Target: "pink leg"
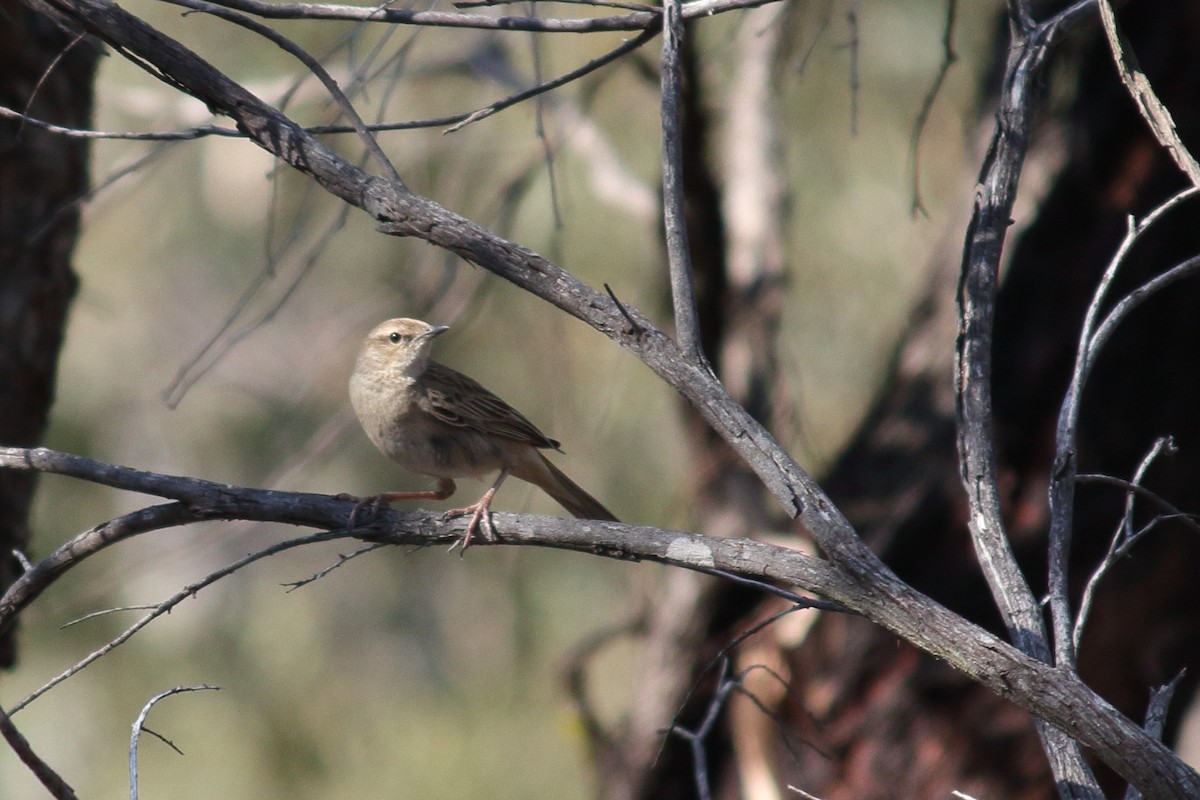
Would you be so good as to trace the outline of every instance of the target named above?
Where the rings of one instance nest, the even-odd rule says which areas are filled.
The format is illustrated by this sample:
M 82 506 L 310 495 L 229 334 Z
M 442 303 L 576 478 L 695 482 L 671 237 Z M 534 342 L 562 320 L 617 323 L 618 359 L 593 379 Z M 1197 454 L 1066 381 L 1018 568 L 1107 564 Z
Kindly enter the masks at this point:
M 356 523 L 356 518 L 362 509 L 369 506 L 372 510 L 372 515 L 378 511 L 380 507 L 386 506 L 395 501 L 408 500 L 442 500 L 447 498 L 455 492 L 456 486 L 453 480 L 440 478 L 434 490 L 399 492 L 388 492 L 359 499 L 349 515 L 347 526 L 347 530 L 354 530 Z
M 480 531 L 485 541 L 496 541 L 496 535 L 490 519 L 490 505 L 497 491 L 508 475 L 510 469 L 504 468 L 490 488 L 483 495 L 477 503 L 467 507 L 448 510 L 443 514 L 444 518 L 470 514 L 471 518 L 468 523 L 465 533 L 460 541 L 463 553 L 468 548 L 475 532 Z

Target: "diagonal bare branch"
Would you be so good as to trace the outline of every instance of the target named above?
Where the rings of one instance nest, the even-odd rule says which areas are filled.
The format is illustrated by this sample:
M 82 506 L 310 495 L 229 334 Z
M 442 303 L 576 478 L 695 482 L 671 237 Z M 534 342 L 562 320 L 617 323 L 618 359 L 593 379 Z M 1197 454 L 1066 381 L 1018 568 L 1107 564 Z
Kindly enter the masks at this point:
M 77 800 L 77 796 L 71 786 L 33 750 L 28 741 L 13 724 L 8 713 L 0 708 L 0 733 L 20 760 L 28 766 L 43 787 L 57 800 Z
M 1180 138 L 1172 115 L 1156 94 L 1145 74 L 1140 68 L 1133 50 L 1118 29 L 1115 14 L 1110 0 L 1098 0 L 1099 11 L 1105 34 L 1121 79 L 1155 137 L 1195 187 L 1200 187 L 1200 165 Z

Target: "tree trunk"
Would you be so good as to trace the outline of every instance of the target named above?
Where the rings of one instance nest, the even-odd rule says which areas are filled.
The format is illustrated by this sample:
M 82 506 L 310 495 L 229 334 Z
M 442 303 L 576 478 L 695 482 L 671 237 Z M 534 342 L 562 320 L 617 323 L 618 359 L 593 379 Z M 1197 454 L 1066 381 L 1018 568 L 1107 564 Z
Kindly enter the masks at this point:
M 31 447 L 42 440 L 54 394 L 55 375 L 68 307 L 77 283 L 69 261 L 79 230 L 79 203 L 88 187 L 88 146 L 86 140 L 68 138 L 10 118 L 0 118 L 0 444 Z M 0 0 L 0 105 L 62 126 L 87 128 L 91 122 L 92 80 L 98 53 L 96 44 L 67 34 L 48 19 L 11 0 Z M 29 539 L 29 515 L 35 484 L 34 474 L 8 470 L 0 472 L 0 593 L 22 569 L 13 551 L 24 552 Z M 0 666 L 11 667 L 16 660 L 15 642 L 11 633 L 0 640 Z

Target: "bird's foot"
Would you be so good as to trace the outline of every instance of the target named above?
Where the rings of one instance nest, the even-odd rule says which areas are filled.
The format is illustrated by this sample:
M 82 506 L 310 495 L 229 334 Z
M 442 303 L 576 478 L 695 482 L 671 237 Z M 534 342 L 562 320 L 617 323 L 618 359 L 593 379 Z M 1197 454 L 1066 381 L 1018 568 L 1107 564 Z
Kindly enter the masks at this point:
M 450 550 L 461 545 L 460 556 L 471 544 L 474 536 L 477 531 L 485 542 L 494 542 L 497 538 L 496 533 L 490 518 L 489 502 L 482 501 L 467 507 L 447 510 L 443 515 L 443 520 L 448 520 L 458 516 L 471 515 L 463 536 L 452 544 Z
M 355 500 L 356 504 L 352 508 L 347 521 L 346 527 L 348 531 L 352 532 L 356 529 L 358 520 L 364 509 L 369 509 L 370 513 L 365 518 L 370 521 L 377 515 L 381 508 L 388 508 L 389 497 L 385 494 L 362 497 L 346 494 L 339 494 L 336 499 L 345 500 Z

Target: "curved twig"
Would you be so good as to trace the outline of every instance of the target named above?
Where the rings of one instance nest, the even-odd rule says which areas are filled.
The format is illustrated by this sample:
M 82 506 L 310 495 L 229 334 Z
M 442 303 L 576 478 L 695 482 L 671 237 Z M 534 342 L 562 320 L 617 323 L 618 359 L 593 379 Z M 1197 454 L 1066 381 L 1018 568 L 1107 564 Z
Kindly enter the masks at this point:
M 556 78 L 543 82 L 472 112 L 459 116 L 453 124 L 446 128 L 445 133 L 455 132 L 466 126 L 526 100 L 540 95 L 578 79 L 636 50 L 658 34 L 658 27 L 650 27 L 636 37 L 619 45 L 603 55 L 590 60 L 579 67 Z
M 133 725 L 129 753 L 130 793 L 131 800 L 138 800 L 137 759 L 138 746 L 141 732 L 145 729 L 145 721 L 152 707 L 160 701 L 168 697 L 182 693 L 209 690 L 219 690 L 220 687 L 203 684 L 192 686 L 180 686 L 163 692 L 151 698 L 143 707 Z M 179 750 L 169 743 L 173 749 Z
M 1200 191 L 1194 187 L 1178 193 L 1155 209 L 1139 224 L 1130 220 L 1127 234 L 1103 274 L 1087 311 L 1082 327 L 1071 381 L 1065 393 L 1056 424 L 1054 461 L 1049 498 L 1051 517 L 1049 537 L 1049 582 L 1048 593 L 1054 631 L 1056 659 L 1062 665 L 1074 665 L 1079 633 L 1078 623 L 1073 623 L 1069 596 L 1068 573 L 1077 468 L 1075 454 L 1079 414 L 1084 388 L 1099 355 L 1115 330 L 1134 309 L 1155 293 L 1200 269 L 1200 256 L 1185 260 L 1130 292 L 1118 301 L 1101 321 L 1097 322 L 1109 289 L 1128 253 L 1144 233 L 1168 212 Z
M 1128 553 L 1131 547 L 1164 517 L 1157 517 L 1137 532 L 1133 527 L 1133 517 L 1138 490 L 1143 489 L 1142 482 L 1149 467 L 1164 451 L 1173 452 L 1175 445 L 1168 436 L 1157 440 L 1139 464 L 1126 490 L 1125 511 L 1110 541 L 1107 552 L 1090 576 L 1083 591 L 1073 630 L 1073 645 L 1075 652 L 1079 651 L 1085 626 L 1089 617 L 1099 583 L 1121 557 Z M 1180 512 L 1174 510 L 1165 518 L 1176 518 Z
M 93 663 L 122 645 L 157 618 L 168 613 L 186 599 L 193 597 L 202 589 L 256 561 L 296 547 L 351 536 L 346 530 L 334 530 L 284 541 L 252 553 L 226 566 L 183 588 L 153 607 L 151 611 L 121 633 L 36 689 L 12 707 L 9 713 L 16 713 L 29 705 L 50 690 L 74 676 Z

